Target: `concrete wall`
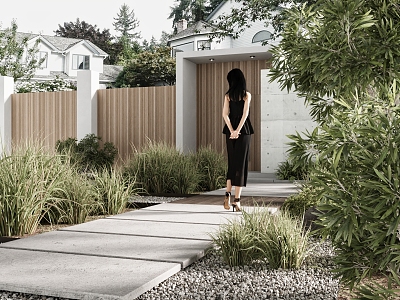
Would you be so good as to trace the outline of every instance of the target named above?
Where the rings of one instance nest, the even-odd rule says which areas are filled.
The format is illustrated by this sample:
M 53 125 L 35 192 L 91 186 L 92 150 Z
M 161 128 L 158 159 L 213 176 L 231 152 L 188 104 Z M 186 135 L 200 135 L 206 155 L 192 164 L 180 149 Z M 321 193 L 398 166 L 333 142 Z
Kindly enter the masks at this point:
M 290 141 L 287 135 L 307 130 L 312 130 L 315 126 L 309 114 L 309 109 L 305 106 L 304 101 L 295 94 L 280 90 L 278 83 L 275 82 L 269 83 L 268 70 L 261 70 L 261 132 L 261 173 L 275 173 L 279 163 L 285 161 L 287 157 L 286 152 L 288 148 L 287 143 Z
M 11 145 L 12 130 L 11 117 L 11 98 L 13 93 L 14 81 L 12 77 L 0 76 L 0 155 L 3 150 L 8 150 Z
M 196 106 L 196 64 L 188 60 L 183 58 L 185 52 L 177 53 L 176 66 L 176 79 L 177 83 L 176 88 L 176 145 L 177 149 L 185 152 L 190 151 L 195 151 L 196 149 L 197 138 L 196 133 L 196 113 L 197 115 Z

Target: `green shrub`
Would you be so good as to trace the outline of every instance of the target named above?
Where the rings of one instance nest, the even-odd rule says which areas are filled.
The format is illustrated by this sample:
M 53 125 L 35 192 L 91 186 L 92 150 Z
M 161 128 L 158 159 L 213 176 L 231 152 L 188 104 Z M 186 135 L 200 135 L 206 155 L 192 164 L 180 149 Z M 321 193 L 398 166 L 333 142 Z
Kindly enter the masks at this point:
M 104 214 L 111 215 L 122 213 L 127 207 L 130 197 L 134 195 L 135 191 L 134 186 L 134 182 L 128 181 L 122 175 L 122 173 L 116 170 L 110 170 L 112 171 L 106 169 L 94 174 L 94 184 L 97 195 L 97 197 L 102 204 Z
M 56 144 L 56 152 L 63 154 L 69 154 L 71 161 L 74 165 L 80 166 L 81 171 L 98 171 L 104 168 L 111 169 L 118 152 L 114 145 L 110 142 L 105 142 L 102 148 L 100 144 L 101 138 L 93 134 L 88 134 L 81 140 L 79 142 L 73 138 L 69 138 L 63 141 L 58 140 Z
M 306 248 L 308 243 L 309 231 L 304 231 L 302 227 L 302 223 L 298 218 L 293 218 L 286 212 L 279 212 L 273 215 L 266 209 L 262 208 L 255 208 L 252 213 L 243 212 L 243 218 L 232 220 L 225 224 L 221 225 L 219 231 L 215 234 L 211 234 L 214 243 L 217 247 L 217 251 L 221 254 L 225 262 L 230 266 L 244 265 L 256 260 L 264 260 L 273 268 L 299 268 L 304 260 L 306 255 Z
M 223 154 L 217 152 L 211 148 L 211 146 L 206 147 L 202 147 L 196 152 L 195 157 L 197 165 L 197 169 L 200 175 L 199 190 L 202 191 L 207 191 L 220 189 L 226 185 L 227 161 Z
M 124 176 L 136 181 L 139 187 L 149 193 L 163 194 L 166 193 L 179 193 L 187 194 L 192 193 L 197 190 L 199 179 L 199 175 L 197 171 L 195 160 L 193 154 L 185 155 L 179 151 L 174 147 L 162 142 L 159 143 L 150 142 L 139 152 L 135 150 L 134 153 L 124 168 Z
M 278 179 L 283 180 L 306 180 L 309 176 L 309 167 L 306 165 L 301 165 L 299 166 L 291 160 L 287 160 L 283 162 L 282 162 L 278 165 L 278 169 L 276 171 L 276 175 Z
M 281 208 L 282 210 L 286 211 L 293 216 L 297 217 L 302 218 L 305 212 L 308 208 L 314 207 L 319 203 L 320 197 L 317 192 L 316 188 L 308 184 L 303 184 L 299 192 L 288 197 L 283 204 Z

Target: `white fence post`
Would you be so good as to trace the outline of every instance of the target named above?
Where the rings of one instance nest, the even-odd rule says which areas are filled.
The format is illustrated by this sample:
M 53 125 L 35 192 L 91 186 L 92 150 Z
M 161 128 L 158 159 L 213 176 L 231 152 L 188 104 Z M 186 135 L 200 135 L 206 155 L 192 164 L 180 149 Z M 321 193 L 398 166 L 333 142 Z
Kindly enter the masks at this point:
M 99 88 L 99 73 L 94 71 L 86 70 L 79 70 L 77 76 L 77 139 L 80 140 L 88 134 L 94 133 L 93 134 L 97 135 L 97 91 Z
M 11 120 L 12 116 L 12 107 L 11 103 L 12 99 L 12 95 L 14 92 L 14 81 L 12 77 L 0 76 L 0 155 L 4 150 L 6 151 L 11 148 L 12 130 L 12 124 Z

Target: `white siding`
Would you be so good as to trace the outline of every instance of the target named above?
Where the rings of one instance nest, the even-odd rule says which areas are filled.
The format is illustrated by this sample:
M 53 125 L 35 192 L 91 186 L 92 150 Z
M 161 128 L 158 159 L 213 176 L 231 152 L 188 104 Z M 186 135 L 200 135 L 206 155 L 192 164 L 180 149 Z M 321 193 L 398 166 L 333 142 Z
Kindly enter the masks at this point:
M 83 43 L 79 43 L 81 44 L 78 44 L 72 48 L 70 50 L 66 55 L 66 68 L 65 72 L 70 76 L 77 76 L 77 72 L 78 70 L 73 69 L 72 66 L 72 59 L 73 55 L 86 55 L 90 56 L 90 70 L 95 71 L 101 73 L 103 72 L 103 58 L 94 56 L 93 55 L 92 51 L 87 48 Z
M 227 47 L 228 43 L 224 42 L 223 47 L 218 49 L 225 48 L 235 48 L 255 46 L 260 46 L 263 44 L 260 42 L 256 43 L 252 43 L 253 38 L 255 34 L 262 30 L 266 30 L 272 33 L 274 32 L 273 27 L 271 26 L 266 27 L 264 21 L 257 21 L 252 24 L 250 28 L 246 28 L 244 32 L 236 39 L 231 39 L 229 47 Z M 218 21 L 218 17 L 224 15 L 230 15 L 232 8 L 240 8 L 242 4 L 231 0 L 228 0 L 212 17 L 210 20 L 213 21 Z M 275 40 L 272 44 L 276 44 Z M 227 38 L 227 40 L 231 38 Z M 214 48 L 217 49 L 219 48 Z

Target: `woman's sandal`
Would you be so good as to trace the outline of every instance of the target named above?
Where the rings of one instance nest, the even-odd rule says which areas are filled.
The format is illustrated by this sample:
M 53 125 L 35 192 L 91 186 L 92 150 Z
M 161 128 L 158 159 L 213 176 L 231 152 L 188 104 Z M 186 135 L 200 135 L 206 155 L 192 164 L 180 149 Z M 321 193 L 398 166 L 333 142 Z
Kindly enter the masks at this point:
M 227 210 L 231 209 L 230 208 L 230 198 L 231 194 L 230 192 L 226 192 L 225 195 L 224 204 L 224 208 Z
M 233 204 L 232 202 L 233 213 L 235 210 L 235 208 L 237 212 L 240 212 L 241 211 L 240 202 L 240 198 L 235 198 Z

